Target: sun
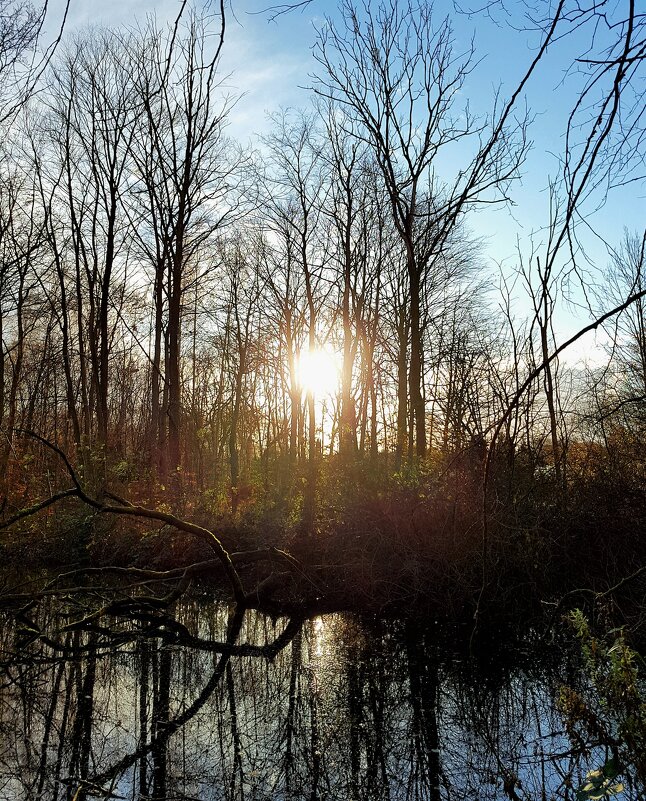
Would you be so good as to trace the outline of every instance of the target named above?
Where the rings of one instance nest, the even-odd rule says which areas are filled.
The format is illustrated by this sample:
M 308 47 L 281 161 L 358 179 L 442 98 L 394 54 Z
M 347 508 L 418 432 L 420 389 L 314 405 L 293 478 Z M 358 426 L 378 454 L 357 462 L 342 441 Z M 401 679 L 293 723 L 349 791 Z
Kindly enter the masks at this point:
M 319 399 L 323 397 L 335 394 L 339 386 L 341 370 L 341 356 L 329 348 L 325 347 L 312 350 L 302 350 L 298 356 L 296 366 L 298 383 L 306 393 L 310 393 Z

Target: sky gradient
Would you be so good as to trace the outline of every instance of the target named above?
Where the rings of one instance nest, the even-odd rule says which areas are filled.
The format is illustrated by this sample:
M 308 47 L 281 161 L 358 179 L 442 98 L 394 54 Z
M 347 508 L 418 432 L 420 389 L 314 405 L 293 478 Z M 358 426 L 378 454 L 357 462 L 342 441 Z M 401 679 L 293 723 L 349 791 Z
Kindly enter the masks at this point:
M 285 107 L 307 107 L 311 100 L 310 85 L 317 66 L 311 54 L 317 27 L 324 26 L 326 17 L 336 18 L 337 6 L 330 0 L 314 0 L 304 7 L 276 17 L 267 9 L 267 0 L 235 0 L 228 9 L 226 37 L 221 72 L 229 76 L 223 84 L 224 91 L 239 98 L 229 117 L 229 134 L 240 142 L 259 147 L 257 136 L 270 130 L 268 115 Z M 529 133 L 533 144 L 521 177 L 512 190 L 512 206 L 485 210 L 470 217 L 470 226 L 475 235 L 485 240 L 485 257 L 511 273 L 518 262 L 518 248 L 526 260 L 533 245 L 540 250 L 549 216 L 549 182 L 559 176 L 567 117 L 581 86 L 581 76 L 567 73 L 574 52 L 585 51 L 586 43 L 581 35 L 562 40 L 551 49 L 526 88 L 525 101 L 533 119 Z M 536 53 L 539 37 L 527 29 L 520 3 L 511 6 L 511 16 L 498 19 L 454 13 L 454 3 L 443 0 L 434 4 L 439 19 L 451 14 L 455 30 L 456 50 L 467 49 L 473 39 L 478 66 L 470 75 L 462 92 L 474 112 L 484 115 L 491 110 L 497 88 L 505 98 L 513 91 Z M 601 211 L 592 214 L 601 197 L 592 198 L 585 208 L 589 230 L 582 234 L 587 256 L 581 262 L 593 284 L 597 271 L 608 262 L 606 242 L 614 246 L 620 243 L 624 228 L 637 232 L 643 224 L 646 206 L 643 181 L 611 192 Z M 109 26 L 131 25 L 154 13 L 159 23 L 175 18 L 180 5 L 178 0 L 107 0 L 98 11 L 93 0 L 71 0 L 66 30 L 68 36 L 88 25 Z M 571 309 L 561 319 L 562 338 L 568 336 L 590 317 Z M 571 358 L 576 360 L 590 352 L 593 336 L 572 351 Z M 60 6 L 52 5 L 51 24 L 60 18 Z M 448 176 L 460 167 L 457 163 L 445 165 Z

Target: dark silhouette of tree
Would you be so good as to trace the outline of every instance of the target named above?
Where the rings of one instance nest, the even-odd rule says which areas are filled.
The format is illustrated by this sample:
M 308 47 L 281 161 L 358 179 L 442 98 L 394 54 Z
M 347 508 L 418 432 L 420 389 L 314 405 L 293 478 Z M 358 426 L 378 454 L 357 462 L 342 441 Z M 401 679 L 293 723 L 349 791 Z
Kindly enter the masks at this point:
M 525 134 L 527 119 L 513 120 L 511 114 L 516 96 L 500 108 L 494 108 L 490 119 L 476 119 L 467 107 L 458 109 L 459 94 L 468 75 L 475 66 L 473 48 L 462 54 L 455 53 L 453 31 L 448 20 L 436 22 L 430 6 L 393 2 L 375 6 L 342 3 L 339 24 L 330 19 L 320 31 L 314 55 L 320 66 L 314 91 L 337 102 L 359 126 L 354 135 L 366 143 L 379 168 L 388 194 L 394 223 L 406 252 L 410 330 L 409 392 L 417 457 L 426 454 L 426 411 L 423 393 L 422 286 L 430 264 L 445 248 L 449 237 L 466 212 L 478 204 L 506 201 L 510 182 L 516 178 L 528 148 Z M 453 180 L 444 177 L 439 165 L 443 153 L 458 142 L 475 143 L 474 153 Z
M 0 122 L 10 121 L 31 95 L 47 67 L 61 39 L 69 7 L 69 0 L 64 4 L 55 37 L 50 41 L 43 43 L 43 33 L 46 21 L 51 22 L 51 11 L 48 15 L 48 1 L 37 5 L 21 0 L 1 0 L 0 5 Z
M 226 20 L 221 15 L 219 32 L 214 49 L 208 39 L 204 20 L 192 13 L 184 25 L 163 37 L 154 29 L 147 31 L 138 51 L 135 84 L 141 99 L 143 115 L 134 145 L 136 162 L 141 178 L 141 204 L 134 218 L 142 223 L 141 244 L 153 268 L 155 313 L 152 367 L 152 400 L 151 437 L 158 435 L 157 450 L 165 455 L 164 470 L 175 480 L 181 465 L 182 413 L 182 314 L 187 270 L 214 235 L 238 210 L 241 198 L 234 191 L 240 182 L 239 169 L 243 158 L 224 137 L 223 128 L 231 101 L 217 101 L 215 93 L 220 81 L 218 70 Z M 162 377 L 162 350 L 165 370 Z

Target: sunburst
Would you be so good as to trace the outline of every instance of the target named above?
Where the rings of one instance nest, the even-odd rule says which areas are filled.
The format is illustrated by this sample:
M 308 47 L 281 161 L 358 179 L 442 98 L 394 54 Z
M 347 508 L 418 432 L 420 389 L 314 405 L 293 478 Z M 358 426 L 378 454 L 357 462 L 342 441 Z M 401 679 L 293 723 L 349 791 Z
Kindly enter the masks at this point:
M 341 371 L 341 356 L 329 347 L 301 351 L 297 360 L 297 376 L 299 384 L 305 393 L 310 393 L 319 399 L 336 394 L 339 386 Z

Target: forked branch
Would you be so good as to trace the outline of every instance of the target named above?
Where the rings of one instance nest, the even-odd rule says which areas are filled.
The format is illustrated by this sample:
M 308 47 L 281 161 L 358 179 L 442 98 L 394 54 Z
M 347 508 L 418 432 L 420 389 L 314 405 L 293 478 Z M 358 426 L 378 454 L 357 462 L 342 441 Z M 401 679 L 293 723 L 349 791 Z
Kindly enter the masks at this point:
M 33 431 L 26 429 L 16 429 L 16 433 L 29 437 L 37 441 L 57 455 L 63 463 L 73 485 L 71 488 L 54 494 L 47 499 L 21 511 L 2 524 L 0 528 L 6 528 L 18 521 L 33 515 L 65 498 L 76 497 L 88 506 L 103 514 L 130 516 L 141 519 L 155 520 L 171 526 L 178 530 L 191 534 L 206 543 L 215 553 L 223 567 L 230 583 L 236 602 L 244 603 L 246 597 L 241 580 L 234 566 L 230 555 L 218 537 L 209 529 L 179 518 L 172 514 L 130 503 L 121 499 L 114 503 L 107 503 L 90 495 L 84 488 L 66 454 L 55 444 Z M 106 494 L 106 497 L 116 498 Z

